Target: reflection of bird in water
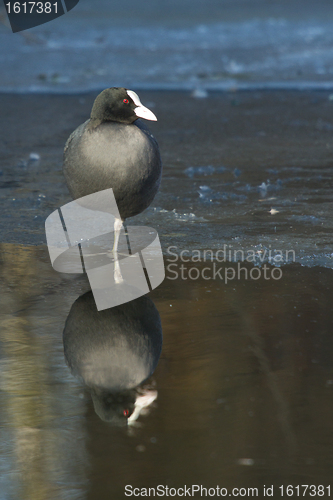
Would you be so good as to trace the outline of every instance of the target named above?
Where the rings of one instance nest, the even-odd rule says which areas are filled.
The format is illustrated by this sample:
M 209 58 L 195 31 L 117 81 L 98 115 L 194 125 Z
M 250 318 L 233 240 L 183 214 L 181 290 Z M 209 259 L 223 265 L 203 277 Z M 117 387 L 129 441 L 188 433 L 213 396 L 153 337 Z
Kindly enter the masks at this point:
M 101 419 L 116 425 L 123 425 L 136 419 L 142 408 L 150 405 L 157 395 L 157 391 L 149 391 L 138 396 L 138 386 L 150 377 L 156 368 L 160 356 L 162 345 L 162 331 L 159 313 L 150 298 L 143 296 L 128 303 L 98 312 L 95 303 L 91 290 L 78 298 L 73 305 L 67 318 L 63 334 L 63 338 L 65 358 L 74 376 L 78 377 L 90 388 L 95 410 Z

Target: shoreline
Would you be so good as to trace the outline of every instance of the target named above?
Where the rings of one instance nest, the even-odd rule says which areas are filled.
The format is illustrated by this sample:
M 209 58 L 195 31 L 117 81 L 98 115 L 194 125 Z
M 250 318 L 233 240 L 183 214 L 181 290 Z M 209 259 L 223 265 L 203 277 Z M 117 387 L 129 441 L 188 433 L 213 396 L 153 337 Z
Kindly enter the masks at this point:
M 192 92 L 197 90 L 209 93 L 210 92 L 232 93 L 241 92 L 278 92 L 282 91 L 291 92 L 305 92 L 309 91 L 318 92 L 333 91 L 333 80 L 330 82 L 306 82 L 302 81 L 284 82 L 275 82 L 239 83 L 235 82 L 229 83 L 223 83 L 191 84 L 187 83 L 182 85 L 165 83 L 166 84 L 156 84 L 132 83 L 125 88 L 134 88 L 138 91 L 151 92 Z M 15 95 L 60 95 L 77 96 L 100 92 L 110 86 L 110 82 L 105 82 L 104 84 L 84 89 L 73 87 L 69 89 L 51 87 L 33 86 L 20 88 L 4 87 L 0 87 L 0 94 Z M 119 82 L 112 82 L 112 86 L 124 86 Z M 198 96 L 192 95 L 196 99 L 204 99 L 208 96 Z

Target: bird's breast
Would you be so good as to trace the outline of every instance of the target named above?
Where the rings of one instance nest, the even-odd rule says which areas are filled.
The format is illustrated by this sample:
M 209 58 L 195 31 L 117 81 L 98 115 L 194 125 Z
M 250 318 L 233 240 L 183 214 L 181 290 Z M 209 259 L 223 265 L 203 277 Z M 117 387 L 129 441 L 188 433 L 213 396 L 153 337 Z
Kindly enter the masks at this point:
M 73 197 L 78 198 L 99 191 L 112 188 L 122 217 L 129 217 L 141 212 L 150 204 L 158 189 L 161 177 L 161 163 L 159 151 L 156 141 L 147 133 L 134 124 L 128 125 L 110 122 L 102 124 L 95 129 L 91 130 L 86 126 L 84 131 L 76 136 L 70 143 L 65 153 L 64 170 L 67 184 Z

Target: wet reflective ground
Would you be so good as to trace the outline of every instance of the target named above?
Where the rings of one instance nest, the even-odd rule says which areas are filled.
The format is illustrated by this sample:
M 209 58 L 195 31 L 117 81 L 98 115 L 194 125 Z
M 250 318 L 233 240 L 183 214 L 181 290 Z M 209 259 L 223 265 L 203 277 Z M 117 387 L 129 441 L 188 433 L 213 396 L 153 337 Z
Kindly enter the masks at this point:
M 123 310 L 117 318 L 106 315 L 96 327 L 85 277 L 57 273 L 52 269 L 45 244 L 44 221 L 50 213 L 70 200 L 61 172 L 63 146 L 70 132 L 87 118 L 95 95 L 63 96 L 1 94 L 0 175 L 1 240 L 0 301 L 0 490 L 5 500 L 94 499 L 123 498 L 126 483 L 138 487 L 201 485 L 208 487 L 258 487 L 258 498 L 263 498 L 262 485 L 311 484 L 329 486 L 332 474 L 333 347 L 332 340 L 332 158 L 333 102 L 329 92 L 262 92 L 211 93 L 201 100 L 184 92 L 139 92 L 144 104 L 152 108 L 159 121 L 150 126 L 160 145 L 165 171 L 160 192 L 147 211 L 129 221 L 131 225 L 149 225 L 158 231 L 165 256 L 166 280 L 149 295 L 155 305 Z M 239 268 L 237 263 L 203 261 L 203 250 L 224 251 L 240 250 L 255 257 Z M 159 314 L 163 332 L 163 348 L 160 356 L 152 336 L 160 335 Z M 276 250 L 293 252 L 290 259 L 270 259 Z M 175 261 L 168 248 L 178 256 L 183 249 L 191 262 Z M 142 380 L 159 362 L 153 375 L 142 384 Z M 132 425 L 122 426 L 126 411 Z M 108 357 L 122 361 L 108 364 Z
M 162 484 L 170 487 L 197 484 L 207 487 L 257 487 L 261 499 L 263 485 L 274 485 L 276 489 L 281 485 L 311 484 L 329 486 L 331 479 L 332 464 L 333 360 L 332 324 L 333 275 L 331 270 L 294 264 L 282 267 L 282 279 L 245 279 L 245 270 L 239 279 L 224 284 L 224 280 L 172 280 L 168 270 L 164 283 L 149 295 L 160 314 L 163 331 L 163 350 L 155 373 L 143 386 L 143 391 L 157 392 L 157 397 L 128 428 L 107 423 L 96 414 L 90 391 L 82 378 L 73 377 L 64 359 L 62 336 L 66 320 L 75 300 L 87 291 L 86 279 L 56 273 L 50 267 L 45 247 L 23 247 L 13 244 L 1 244 L 1 360 L 0 364 L 1 490 L 4 499 L 95 499 L 124 498 L 124 486 L 152 487 Z M 185 276 L 202 274 L 203 267 L 212 268 L 212 262 L 187 264 Z M 71 315 L 78 332 L 86 330 L 87 317 Z M 82 342 L 78 349 L 94 352 L 93 340 L 89 346 Z M 155 315 L 152 308 L 145 320 Z M 94 339 L 94 326 L 91 322 L 91 335 Z M 129 335 L 130 327 L 123 334 Z

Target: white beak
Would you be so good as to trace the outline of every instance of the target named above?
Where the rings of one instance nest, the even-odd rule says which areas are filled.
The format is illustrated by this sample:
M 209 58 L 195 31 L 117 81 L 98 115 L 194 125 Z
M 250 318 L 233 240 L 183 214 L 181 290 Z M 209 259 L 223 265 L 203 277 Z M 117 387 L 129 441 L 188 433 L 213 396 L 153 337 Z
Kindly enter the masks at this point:
M 141 105 L 141 106 L 138 107 L 134 109 L 135 114 L 139 117 L 145 119 L 155 121 L 157 121 L 157 119 L 153 112 L 151 111 L 147 108 Z
M 157 119 L 155 115 L 147 108 L 143 106 L 138 96 L 134 91 L 128 90 L 127 89 L 127 93 L 131 98 L 137 107 L 133 110 L 138 117 L 143 118 L 148 120 L 157 121 Z

